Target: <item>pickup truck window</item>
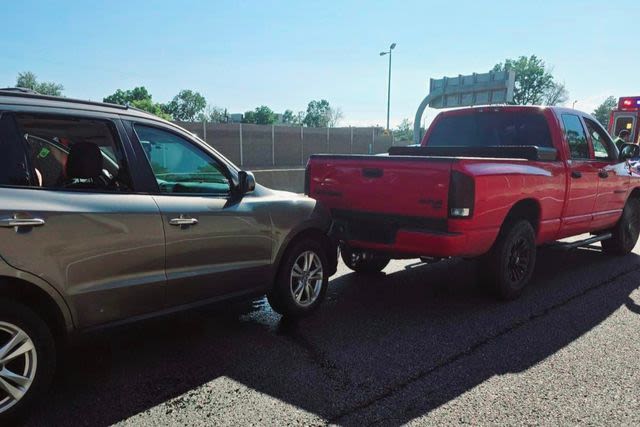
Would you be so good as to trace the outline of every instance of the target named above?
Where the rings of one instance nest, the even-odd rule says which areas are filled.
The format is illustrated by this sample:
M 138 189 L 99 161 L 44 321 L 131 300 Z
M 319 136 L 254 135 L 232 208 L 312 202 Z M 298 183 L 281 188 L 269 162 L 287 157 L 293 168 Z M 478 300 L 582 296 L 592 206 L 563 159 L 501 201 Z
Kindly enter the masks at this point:
M 562 118 L 566 140 L 569 146 L 571 158 L 574 159 L 590 159 L 589 148 L 586 134 L 579 117 L 577 115 L 569 114 L 562 114 Z
M 599 160 L 608 160 L 616 158 L 612 142 L 604 130 L 595 123 L 589 119 L 585 118 L 584 120 L 591 138 L 594 149 L 595 158 Z
M 230 184 L 220 165 L 209 155 L 179 136 L 156 128 L 140 125 L 135 125 L 135 131 L 144 149 L 162 193 L 181 194 L 205 193 L 206 194 L 225 195 L 230 192 Z
M 473 147 L 496 146 L 526 146 L 553 147 L 547 121 L 541 113 L 533 112 L 499 112 L 489 111 L 447 115 L 444 116 L 436 122 L 427 142 L 428 147 L 450 147 L 454 146 Z

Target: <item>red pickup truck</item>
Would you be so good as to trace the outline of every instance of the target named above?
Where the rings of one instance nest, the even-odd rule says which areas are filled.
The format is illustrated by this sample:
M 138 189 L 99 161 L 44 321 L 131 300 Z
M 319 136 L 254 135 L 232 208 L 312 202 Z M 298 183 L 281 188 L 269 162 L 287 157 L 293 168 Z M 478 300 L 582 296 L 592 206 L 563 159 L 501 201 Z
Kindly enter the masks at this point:
M 391 259 L 414 258 L 480 257 L 483 275 L 499 297 L 509 300 L 517 297 L 530 279 L 535 266 L 537 246 L 571 236 L 590 233 L 594 236 L 573 245 L 601 242 L 604 253 L 623 255 L 633 250 L 640 232 L 640 177 L 627 160 L 640 155 L 639 146 L 628 144 L 619 151 L 600 124 L 588 114 L 565 108 L 524 106 L 492 106 L 467 108 L 440 113 L 429 128 L 419 147 L 392 147 L 386 156 L 348 155 L 313 155 L 307 166 L 306 193 L 330 208 L 334 220 L 333 234 L 340 241 L 343 261 L 356 272 L 380 272 Z

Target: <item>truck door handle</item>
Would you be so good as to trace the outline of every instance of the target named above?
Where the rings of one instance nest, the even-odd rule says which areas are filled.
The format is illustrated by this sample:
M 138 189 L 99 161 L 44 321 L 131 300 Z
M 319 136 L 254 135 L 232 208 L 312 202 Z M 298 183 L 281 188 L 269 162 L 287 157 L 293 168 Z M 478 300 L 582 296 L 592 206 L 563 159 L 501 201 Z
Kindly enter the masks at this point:
M 18 218 L 12 217 L 14 218 L 6 218 L 0 219 L 0 227 L 6 228 L 23 227 L 32 227 L 41 226 L 45 225 L 45 220 L 38 218 Z
M 194 225 L 198 224 L 198 220 L 194 218 L 186 218 L 182 216 L 178 218 L 173 218 L 169 220 L 169 224 L 175 226 L 181 226 Z
M 362 171 L 363 176 L 369 178 L 378 178 L 382 177 L 384 173 L 382 169 L 376 168 L 364 168 Z
M 598 175 L 599 177 L 605 179 L 603 178 L 608 178 L 609 176 L 608 172 L 605 170 L 600 170 L 598 173 Z
M 571 173 L 571 177 L 574 178 L 581 178 L 582 176 L 581 172 L 577 171 L 572 171 Z

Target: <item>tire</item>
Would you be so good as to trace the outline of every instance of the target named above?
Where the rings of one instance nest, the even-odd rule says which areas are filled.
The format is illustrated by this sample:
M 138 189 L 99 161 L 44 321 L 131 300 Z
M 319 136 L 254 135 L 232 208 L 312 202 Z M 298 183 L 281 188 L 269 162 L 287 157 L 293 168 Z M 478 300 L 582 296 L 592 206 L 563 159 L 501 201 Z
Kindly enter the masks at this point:
M 51 382 L 56 366 L 56 348 L 51 332 L 43 320 L 30 309 L 22 304 L 0 298 L 0 361 L 5 357 L 4 364 L 0 362 L 0 372 L 4 372 L 0 377 L 0 425 L 21 421 L 31 405 L 37 402 L 47 390 Z M 14 379 L 8 379 L 8 371 L 29 379 L 18 382 Z M 10 342 L 18 339 L 18 344 L 11 345 L 10 349 L 6 347 Z M 8 355 L 16 356 L 19 352 L 19 356 L 6 360 Z M 13 396 L 7 391 L 12 390 Z
M 483 279 L 495 295 L 502 300 L 512 300 L 518 298 L 531 279 L 535 266 L 537 249 L 535 242 L 535 232 L 530 222 L 523 220 L 517 220 L 504 225 L 491 251 L 483 260 Z
M 390 262 L 390 258 L 385 256 L 375 255 L 364 258 L 361 252 L 350 248 L 346 246 L 341 246 L 340 251 L 342 260 L 348 268 L 358 273 L 365 274 L 372 274 L 381 272 Z
M 601 242 L 603 252 L 608 255 L 624 256 L 632 252 L 638 240 L 640 233 L 640 200 L 635 199 L 629 199 L 623 210 L 622 216 L 616 225 L 612 230 L 612 238 Z
M 312 313 L 321 304 L 327 290 L 329 265 L 326 253 L 321 243 L 309 238 L 303 238 L 293 243 L 287 250 L 282 260 L 273 288 L 267 295 L 268 300 L 273 310 L 287 317 L 297 318 L 304 317 Z

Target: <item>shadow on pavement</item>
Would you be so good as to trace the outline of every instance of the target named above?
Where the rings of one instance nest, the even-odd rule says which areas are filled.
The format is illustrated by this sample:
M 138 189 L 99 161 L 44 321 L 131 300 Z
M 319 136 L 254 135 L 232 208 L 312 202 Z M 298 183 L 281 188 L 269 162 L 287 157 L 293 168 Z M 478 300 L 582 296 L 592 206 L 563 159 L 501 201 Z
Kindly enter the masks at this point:
M 437 408 L 495 375 L 524 371 L 578 339 L 622 306 L 640 314 L 640 307 L 629 297 L 638 284 L 640 257 L 632 254 L 624 258 L 609 258 L 592 249 L 567 251 L 546 248 L 541 250 L 534 283 L 520 300 L 508 303 L 496 302 L 476 284 L 475 262 L 449 261 L 433 265 L 416 264 L 386 275 L 364 277 L 348 274 L 333 280 L 324 306 L 310 318 L 294 323 L 279 319 L 263 300 L 248 306 L 194 312 L 118 330 L 90 340 L 73 349 L 60 370 L 50 394 L 30 420 L 30 425 L 110 425 L 169 401 L 167 411 L 197 409 L 214 417 L 220 404 L 230 397 L 212 392 L 194 406 L 190 392 L 222 376 L 338 424 L 356 424 L 381 422 L 403 423 Z M 482 353 L 489 343 L 499 346 L 497 352 L 487 351 L 480 359 L 471 356 Z M 411 397 L 394 398 L 413 389 Z M 544 327 L 531 327 L 542 322 Z

